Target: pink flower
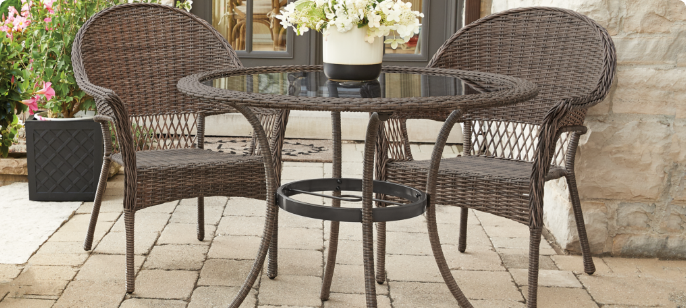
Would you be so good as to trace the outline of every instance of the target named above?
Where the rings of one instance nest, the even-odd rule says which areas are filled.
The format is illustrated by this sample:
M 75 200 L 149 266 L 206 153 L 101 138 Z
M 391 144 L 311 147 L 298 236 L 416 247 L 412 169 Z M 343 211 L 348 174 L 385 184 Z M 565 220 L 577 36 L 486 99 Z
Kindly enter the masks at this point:
M 30 99 L 19 101 L 23 104 L 29 107 L 29 113 L 32 114 L 38 109 L 37 104 L 38 98 L 35 96 Z
M 18 16 L 14 19 L 13 24 L 13 31 L 22 31 L 28 26 L 29 22 L 25 17 Z
M 51 86 L 51 82 L 44 82 L 43 88 L 35 93 L 37 94 L 41 94 L 45 96 L 46 100 L 46 101 L 50 101 L 51 98 L 55 96 L 55 92 L 53 88 Z
M 4 25 L 0 26 L 0 31 L 7 32 L 9 32 L 10 28 L 8 26 Z
M 44 19 L 44 22 L 48 23 L 52 21 L 50 17 L 48 17 Z
M 48 11 L 49 13 L 54 14 L 53 3 L 56 1 L 54 0 L 44 0 L 43 3 L 45 7 Z
M 13 75 L 11 78 L 11 82 L 13 85 L 15 78 Z

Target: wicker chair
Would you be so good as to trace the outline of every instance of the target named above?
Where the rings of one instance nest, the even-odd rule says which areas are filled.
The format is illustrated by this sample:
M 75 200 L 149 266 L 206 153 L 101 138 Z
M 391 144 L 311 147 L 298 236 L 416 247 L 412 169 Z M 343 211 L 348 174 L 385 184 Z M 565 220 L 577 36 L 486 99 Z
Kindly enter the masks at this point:
M 101 125 L 105 142 L 105 158 L 84 248 L 90 251 L 110 163 L 114 161 L 124 166 L 125 181 L 124 212 L 126 235 L 126 291 L 134 292 L 134 218 L 137 210 L 171 201 L 187 198 L 198 198 L 198 216 L 197 237 L 201 242 L 204 238 L 204 196 L 233 196 L 266 200 L 268 192 L 274 195 L 272 184 L 266 185 L 265 165 L 274 162 L 275 182 L 278 188 L 281 165 L 280 154 L 288 112 L 265 110 L 255 110 L 261 117 L 261 123 L 251 123 L 255 129 L 262 123 L 271 134 L 270 159 L 260 156 L 260 147 L 252 147 L 252 155 L 229 154 L 203 150 L 205 117 L 211 114 L 202 112 L 201 103 L 177 91 L 176 85 L 179 79 L 190 74 L 221 68 L 242 66 L 234 51 L 224 38 L 208 24 L 194 15 L 171 7 L 153 4 L 124 4 L 101 11 L 88 20 L 79 31 L 73 44 L 72 59 L 76 80 L 81 89 L 95 98 L 98 114 L 95 118 Z M 116 140 L 114 146 L 110 136 L 110 127 L 115 128 Z M 270 268 L 276 268 L 275 252 L 270 259 Z M 270 233 L 275 223 L 264 228 Z
M 463 114 L 455 110 L 448 118 L 437 139 L 431 161 L 414 161 L 410 153 L 404 116 L 387 123 L 377 144 L 382 154 L 377 157 L 377 178 L 425 189 L 431 198 L 427 218 L 432 249 L 443 278 L 462 307 L 471 307 L 454 280 L 442 252 L 436 226 L 435 204 L 462 206 L 458 251 L 465 252 L 466 246 L 468 207 L 529 225 L 530 234 L 528 307 L 536 307 L 539 251 L 543 221 L 543 189 L 545 181 L 566 177 L 582 249 L 585 273 L 591 274 L 595 271 L 586 234 L 574 173 L 575 154 L 580 135 L 587 131 L 583 125 L 587 109 L 605 99 L 613 79 L 616 65 L 614 45 L 606 30 L 590 19 L 575 12 L 556 8 L 534 7 L 510 10 L 483 18 L 463 28 L 445 43 L 432 58 L 429 66 L 498 73 L 528 79 L 538 85 L 540 93 L 536 99 L 512 106 L 486 109 Z M 464 157 L 440 159 L 450 130 L 457 121 L 464 124 Z M 377 283 L 384 283 L 385 225 L 378 224 Z M 445 119 L 445 114 L 432 114 L 425 117 Z

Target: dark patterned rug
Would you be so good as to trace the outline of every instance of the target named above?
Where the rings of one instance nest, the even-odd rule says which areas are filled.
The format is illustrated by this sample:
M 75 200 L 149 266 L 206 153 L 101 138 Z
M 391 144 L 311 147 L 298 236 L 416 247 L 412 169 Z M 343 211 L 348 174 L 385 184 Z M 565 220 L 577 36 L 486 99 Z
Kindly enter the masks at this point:
M 282 157 L 283 161 L 304 162 L 332 162 L 331 154 L 332 140 L 292 139 L 286 139 L 283 146 Z M 247 154 L 250 146 L 251 138 L 241 137 L 205 137 L 205 149 L 234 154 Z

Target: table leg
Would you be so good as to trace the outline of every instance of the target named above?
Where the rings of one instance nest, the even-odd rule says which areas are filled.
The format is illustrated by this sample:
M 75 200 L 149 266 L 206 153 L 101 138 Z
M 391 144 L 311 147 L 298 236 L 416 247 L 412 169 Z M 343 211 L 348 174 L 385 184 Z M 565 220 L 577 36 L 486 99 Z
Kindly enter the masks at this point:
M 264 150 L 262 157 L 266 174 L 266 188 L 267 192 L 266 197 L 267 208 L 266 217 L 262 239 L 259 247 L 257 256 L 249 273 L 243 285 L 229 307 L 232 308 L 238 308 L 249 293 L 256 280 L 260 274 L 270 245 L 275 224 L 277 206 L 275 200 L 277 185 L 277 180 L 271 155 L 269 155 L 268 151 Z M 233 107 L 245 116 L 251 125 L 256 135 L 261 149 L 270 149 L 269 143 L 264 130 L 260 122 L 252 111 L 248 107 L 237 104 Z
M 377 307 L 375 283 L 374 254 L 373 237 L 373 218 L 372 214 L 373 200 L 373 175 L 375 147 L 375 143 L 378 133 L 378 128 L 381 123 L 378 113 L 373 113 L 370 118 L 367 130 L 365 141 L 364 160 L 362 186 L 362 216 L 363 238 L 363 253 L 365 277 L 365 286 L 367 307 Z
M 336 221 L 331 221 L 330 224 L 331 229 L 330 232 L 328 255 L 325 268 L 325 272 L 320 294 L 321 300 L 325 301 L 329 299 L 330 289 L 335 266 L 337 252 L 339 229 L 340 222 Z M 332 178 L 342 178 L 341 171 L 342 168 L 341 163 L 342 158 L 341 149 L 341 116 L 340 112 L 332 112 L 331 115 L 332 119 L 333 145 L 333 155 Z M 332 207 L 340 207 L 340 200 L 332 199 Z M 341 191 L 334 191 L 333 196 L 341 196 Z

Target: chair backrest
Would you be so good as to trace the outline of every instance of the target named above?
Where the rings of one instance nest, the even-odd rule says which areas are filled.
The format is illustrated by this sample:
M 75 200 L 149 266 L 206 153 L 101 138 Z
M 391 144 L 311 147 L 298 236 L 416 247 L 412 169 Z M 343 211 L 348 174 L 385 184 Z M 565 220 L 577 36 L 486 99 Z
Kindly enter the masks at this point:
M 492 156 L 525 161 L 533 161 L 539 127 L 548 111 L 562 99 L 583 98 L 577 107 L 563 122 L 567 125 L 583 125 L 587 108 L 598 103 L 606 96 L 613 77 L 616 64 L 614 46 L 606 30 L 590 19 L 572 11 L 557 8 L 531 7 L 510 10 L 485 17 L 463 28 L 447 41 L 432 58 L 429 67 L 451 68 L 496 73 L 527 79 L 538 85 L 540 93 L 535 99 L 515 105 L 471 112 L 465 116 L 465 154 Z M 562 165 L 566 148 L 566 135 L 559 140 L 552 164 Z
M 225 39 L 210 25 L 196 16 L 185 11 L 168 6 L 153 4 L 123 4 L 106 9 L 96 14 L 83 26 L 80 47 L 84 71 L 74 73 L 85 75 L 92 84 L 113 90 L 125 104 L 133 126 L 133 133 L 139 150 L 194 147 L 197 116 L 192 98 L 178 91 L 176 87 L 178 80 L 185 76 L 203 71 L 242 66 L 234 51 Z

